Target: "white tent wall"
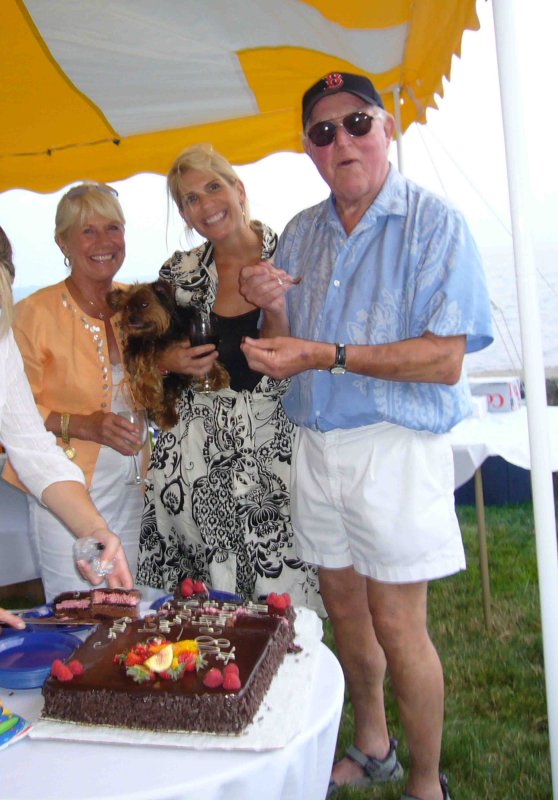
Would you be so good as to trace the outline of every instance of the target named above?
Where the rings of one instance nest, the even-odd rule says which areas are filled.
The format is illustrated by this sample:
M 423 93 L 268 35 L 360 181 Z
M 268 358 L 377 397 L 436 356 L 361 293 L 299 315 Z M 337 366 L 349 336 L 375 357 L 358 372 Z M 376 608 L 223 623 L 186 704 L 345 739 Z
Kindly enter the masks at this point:
M 529 105 L 522 78 L 526 57 L 519 31 L 519 0 L 493 0 L 493 7 L 508 179 L 524 370 L 531 459 L 531 474 L 542 624 L 553 797 L 558 798 L 558 558 L 554 498 L 546 413 L 545 378 L 533 248 L 530 232 L 530 213 L 531 205 L 530 174 L 525 144 L 527 140 L 525 122 L 531 118 L 527 112 Z M 533 14 L 533 3 L 528 11 Z

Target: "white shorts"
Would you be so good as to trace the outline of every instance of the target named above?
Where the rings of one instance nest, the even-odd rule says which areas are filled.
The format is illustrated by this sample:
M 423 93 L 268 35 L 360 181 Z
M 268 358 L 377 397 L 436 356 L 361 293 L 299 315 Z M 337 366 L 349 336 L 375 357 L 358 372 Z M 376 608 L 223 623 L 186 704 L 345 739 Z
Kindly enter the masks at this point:
M 465 568 L 465 556 L 454 504 L 454 473 L 451 447 L 446 436 L 408 429 L 388 423 L 379 424 L 350 430 L 338 429 L 324 433 L 303 428 L 299 430 L 291 479 L 291 512 L 299 556 L 306 561 L 327 568 L 354 567 L 356 571 L 378 581 L 390 583 L 410 583 L 443 577 Z

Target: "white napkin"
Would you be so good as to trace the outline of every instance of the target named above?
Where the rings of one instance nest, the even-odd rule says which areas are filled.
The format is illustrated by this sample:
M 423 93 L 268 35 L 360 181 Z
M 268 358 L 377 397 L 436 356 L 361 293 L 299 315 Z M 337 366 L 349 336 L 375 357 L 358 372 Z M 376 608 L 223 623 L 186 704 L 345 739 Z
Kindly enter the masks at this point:
M 45 739 L 60 739 L 85 742 L 183 747 L 198 749 L 250 750 L 259 751 L 284 747 L 298 733 L 305 718 L 309 701 L 314 667 L 323 633 L 321 620 L 312 610 L 298 607 L 295 625 L 296 635 L 296 644 L 302 648 L 301 652 L 288 654 L 279 669 L 252 723 L 239 735 L 221 735 L 201 733 L 167 733 L 88 725 L 39 719 L 29 733 L 30 738 Z

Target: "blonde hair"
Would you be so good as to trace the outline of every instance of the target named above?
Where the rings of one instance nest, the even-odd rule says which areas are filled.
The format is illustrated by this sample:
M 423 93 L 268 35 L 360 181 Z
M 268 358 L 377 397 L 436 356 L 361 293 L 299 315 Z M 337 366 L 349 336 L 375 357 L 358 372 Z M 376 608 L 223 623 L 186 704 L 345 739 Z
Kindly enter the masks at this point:
M 70 189 L 61 199 L 58 204 L 55 217 L 55 240 L 64 240 L 67 233 L 75 224 L 84 225 L 93 214 L 97 214 L 108 219 L 113 220 L 125 225 L 124 214 L 117 198 L 118 194 L 116 190 L 106 184 L 86 181 Z
M 0 226 L 0 307 L 2 311 L 0 318 L 0 338 L 6 334 L 11 324 L 13 315 L 13 306 L 12 283 L 15 273 L 13 262 L 13 256 L 11 244 L 4 230 Z
M 226 158 L 214 150 L 211 144 L 203 143 L 191 146 L 180 153 L 172 164 L 167 176 L 167 187 L 169 195 L 172 199 L 180 212 L 182 212 L 182 201 L 180 189 L 180 178 L 189 170 L 205 170 L 213 172 L 225 181 L 231 186 L 235 186 L 240 180 L 239 176 Z M 247 224 L 250 224 L 248 201 L 244 201 L 243 211 Z

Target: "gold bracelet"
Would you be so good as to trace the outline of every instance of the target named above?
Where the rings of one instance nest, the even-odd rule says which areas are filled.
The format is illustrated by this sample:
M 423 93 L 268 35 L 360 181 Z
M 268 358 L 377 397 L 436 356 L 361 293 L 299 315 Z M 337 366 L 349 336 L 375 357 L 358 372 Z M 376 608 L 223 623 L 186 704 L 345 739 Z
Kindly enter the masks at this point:
M 60 427 L 61 435 L 64 451 L 67 456 L 70 460 L 74 460 L 76 453 L 75 448 L 72 447 L 70 443 L 69 427 L 70 419 L 70 414 L 66 412 L 61 414 Z

